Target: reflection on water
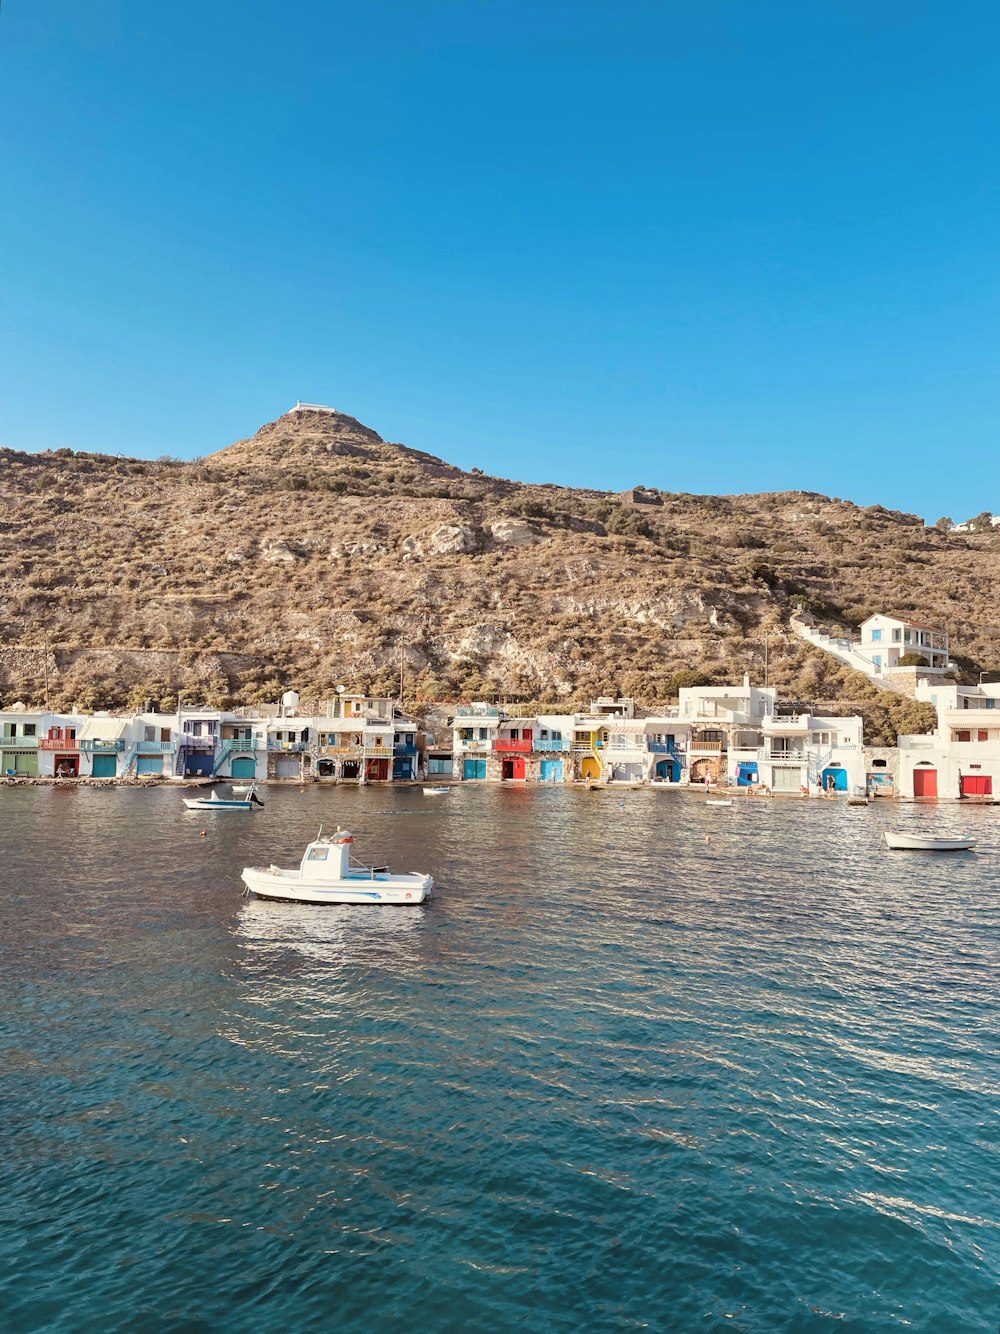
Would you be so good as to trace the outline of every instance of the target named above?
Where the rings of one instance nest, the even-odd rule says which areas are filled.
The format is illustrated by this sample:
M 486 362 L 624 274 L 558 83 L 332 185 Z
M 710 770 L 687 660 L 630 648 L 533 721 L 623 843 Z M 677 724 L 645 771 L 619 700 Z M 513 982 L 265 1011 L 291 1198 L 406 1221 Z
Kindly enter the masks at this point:
M 246 818 L 186 819 L 176 791 L 80 791 L 69 802 L 44 789 L 0 791 L 3 927 L 0 937 L 0 1041 L 7 1139 L 0 1248 L 0 1306 L 10 1329 L 85 1334 L 120 1329 L 375 1329 L 822 1328 L 835 1319 L 856 1328 L 994 1329 L 1000 1226 L 992 1192 L 1000 1060 L 1000 887 L 996 809 L 763 801 L 712 809 L 686 794 L 467 788 L 431 804 L 416 791 L 271 788 L 264 811 Z M 352 828 L 359 856 L 434 873 L 438 892 L 427 909 L 313 907 L 242 899 L 239 869 L 249 864 L 295 865 L 318 826 Z M 942 834 L 969 829 L 980 850 L 957 858 L 886 852 L 881 830 L 921 825 Z

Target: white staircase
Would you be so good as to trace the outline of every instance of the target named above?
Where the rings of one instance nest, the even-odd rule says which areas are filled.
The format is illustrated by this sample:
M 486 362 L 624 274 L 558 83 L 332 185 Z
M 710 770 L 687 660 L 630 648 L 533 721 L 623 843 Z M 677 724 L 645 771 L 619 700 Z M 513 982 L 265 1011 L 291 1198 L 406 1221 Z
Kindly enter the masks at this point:
M 907 695 L 908 691 L 900 684 L 883 677 L 881 667 L 861 650 L 860 642 L 831 636 L 792 616 L 790 623 L 793 632 L 812 646 L 830 654 L 849 667 L 864 674 L 876 687 L 893 693 Z

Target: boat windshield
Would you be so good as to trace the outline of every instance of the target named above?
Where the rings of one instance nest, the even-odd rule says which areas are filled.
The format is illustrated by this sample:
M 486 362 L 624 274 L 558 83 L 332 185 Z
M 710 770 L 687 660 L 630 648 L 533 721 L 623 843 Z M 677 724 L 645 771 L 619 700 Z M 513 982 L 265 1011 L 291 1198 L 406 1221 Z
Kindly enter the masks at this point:
M 307 856 L 307 860 L 326 860 L 328 856 L 329 848 L 313 846 L 309 850 Z

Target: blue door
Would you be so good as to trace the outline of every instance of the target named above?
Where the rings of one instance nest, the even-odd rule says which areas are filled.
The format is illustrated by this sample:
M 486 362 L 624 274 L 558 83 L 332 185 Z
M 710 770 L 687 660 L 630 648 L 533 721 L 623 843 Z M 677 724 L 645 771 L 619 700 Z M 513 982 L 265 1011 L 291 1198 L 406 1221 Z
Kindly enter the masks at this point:
M 664 759 L 657 762 L 655 768 L 655 774 L 656 778 L 666 781 L 675 782 L 679 781 L 680 771 L 680 766 L 679 762 L 669 759 Z
M 117 770 L 117 758 L 115 754 L 103 754 L 97 753 L 93 755 L 92 772 L 92 777 L 115 777 Z
M 162 775 L 163 769 L 163 759 L 161 755 L 139 755 L 137 761 L 137 773 L 141 775 Z
M 410 757 L 394 758 L 393 771 L 393 778 L 396 780 L 412 780 L 414 776 L 412 770 L 413 761 Z
M 847 771 L 841 766 L 832 766 L 823 770 L 821 777 L 824 790 L 848 791 Z
M 540 764 L 540 779 L 544 782 L 563 782 L 563 760 L 543 759 Z
M 467 780 L 485 780 L 486 776 L 486 762 L 485 758 L 470 758 L 466 757 L 464 761 L 463 770 L 463 778 Z
M 755 785 L 759 782 L 758 770 L 758 766 L 756 762 L 741 762 L 737 767 L 737 786 L 750 786 Z
M 247 757 L 240 757 L 233 760 L 231 766 L 231 776 L 235 779 L 254 779 L 256 776 L 256 763 L 254 759 Z

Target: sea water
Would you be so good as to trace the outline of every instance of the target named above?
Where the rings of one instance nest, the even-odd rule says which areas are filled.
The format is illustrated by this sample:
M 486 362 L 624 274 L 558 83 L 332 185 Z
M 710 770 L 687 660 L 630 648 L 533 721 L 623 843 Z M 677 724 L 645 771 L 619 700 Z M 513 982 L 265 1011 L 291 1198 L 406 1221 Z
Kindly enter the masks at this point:
M 185 812 L 177 791 L 0 789 L 0 1331 L 105 1334 L 112 1331 L 653 1330 L 997 1330 L 1000 1259 L 1000 809 L 747 800 L 723 809 L 681 793 L 466 787 L 430 801 L 414 790 L 267 788 L 263 812 Z M 435 875 L 438 893 L 428 908 L 319 908 L 244 900 L 239 875 L 243 864 L 295 864 L 319 825 L 351 827 L 357 854 Z M 920 827 L 979 836 L 972 854 L 888 853 L 881 829 Z

